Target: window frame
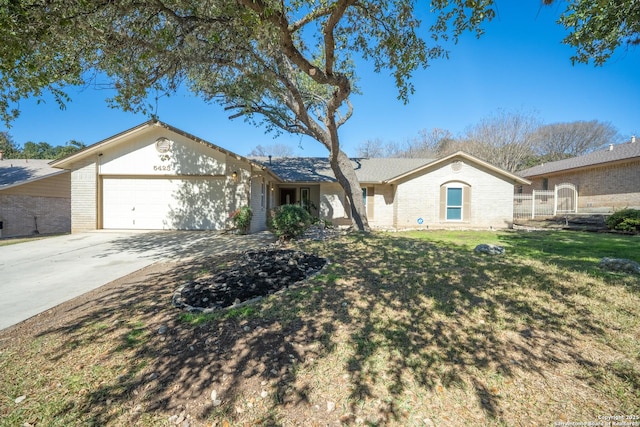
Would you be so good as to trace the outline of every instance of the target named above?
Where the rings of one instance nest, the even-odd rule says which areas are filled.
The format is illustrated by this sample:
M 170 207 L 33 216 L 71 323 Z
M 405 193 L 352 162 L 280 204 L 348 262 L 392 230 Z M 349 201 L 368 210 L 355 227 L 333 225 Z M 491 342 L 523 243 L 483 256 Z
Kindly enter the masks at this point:
M 300 206 L 308 212 L 311 213 L 311 191 L 310 187 L 301 187 L 300 190 Z
M 464 197 L 465 187 L 461 184 L 452 184 L 446 185 L 445 196 L 446 194 L 445 207 L 445 221 L 450 222 L 463 222 L 465 217 L 464 214 Z M 449 190 L 460 190 L 459 197 L 459 205 L 450 204 L 450 197 Z M 459 209 L 459 217 L 455 218 L 450 218 L 449 213 L 450 209 Z

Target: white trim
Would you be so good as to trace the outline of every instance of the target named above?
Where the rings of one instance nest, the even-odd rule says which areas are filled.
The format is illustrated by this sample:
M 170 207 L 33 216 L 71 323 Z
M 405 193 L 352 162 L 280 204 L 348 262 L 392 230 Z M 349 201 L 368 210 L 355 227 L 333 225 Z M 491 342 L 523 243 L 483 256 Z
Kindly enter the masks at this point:
M 405 178 L 416 173 L 426 171 L 427 169 L 434 168 L 449 161 L 457 157 L 465 159 L 503 176 L 511 180 L 515 183 L 526 185 L 531 185 L 531 181 L 497 167 L 464 152 L 459 151 L 457 152 L 445 157 L 426 164 L 417 168 L 382 182 L 385 184 L 389 184 Z
M 451 184 L 446 184 L 445 187 L 446 191 L 445 192 L 445 221 L 450 222 L 462 222 L 464 218 L 464 197 L 465 185 L 458 183 Z M 449 189 L 461 189 L 460 198 L 460 206 L 454 205 L 449 205 Z M 460 208 L 460 219 L 450 219 L 448 216 L 448 211 L 450 207 L 453 208 Z

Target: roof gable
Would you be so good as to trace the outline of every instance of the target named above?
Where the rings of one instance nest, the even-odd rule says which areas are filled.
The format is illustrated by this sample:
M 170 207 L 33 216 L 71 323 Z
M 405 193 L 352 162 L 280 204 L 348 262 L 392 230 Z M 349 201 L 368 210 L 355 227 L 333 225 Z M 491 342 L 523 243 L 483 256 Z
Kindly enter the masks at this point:
M 640 159 L 640 143 L 636 142 L 628 142 L 623 144 L 609 145 L 607 148 L 591 152 L 585 155 L 557 161 L 542 164 L 518 172 L 518 175 L 525 177 L 530 177 L 561 172 L 567 170 L 589 167 L 593 167 L 604 164 L 634 159 Z
M 124 142 L 129 141 L 134 137 L 155 128 L 161 128 L 182 136 L 190 140 L 203 145 L 210 149 L 215 150 L 238 160 L 246 162 L 257 168 L 271 172 L 263 166 L 246 158 L 196 136 L 181 130 L 163 122 L 156 120 L 150 120 L 139 125 L 127 130 L 95 143 L 77 152 L 58 160 L 51 162 L 51 166 L 58 168 L 69 169 L 73 163 L 83 159 L 87 157 L 94 156 L 109 148 Z
M 441 166 L 456 158 L 464 159 L 470 163 L 474 164 L 490 171 L 502 177 L 506 180 L 519 184 L 526 185 L 531 184 L 528 180 L 504 170 L 464 152 L 459 151 L 443 158 L 432 161 L 412 170 L 394 177 L 385 182 L 392 183 L 405 179 L 414 174 L 421 173 L 425 173 Z

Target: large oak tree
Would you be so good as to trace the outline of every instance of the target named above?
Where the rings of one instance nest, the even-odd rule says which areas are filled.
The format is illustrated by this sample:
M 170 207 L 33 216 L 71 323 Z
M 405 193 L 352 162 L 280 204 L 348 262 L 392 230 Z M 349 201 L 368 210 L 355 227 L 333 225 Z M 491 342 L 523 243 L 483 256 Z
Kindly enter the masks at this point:
M 349 199 L 354 223 L 361 230 L 368 228 L 360 187 L 350 161 L 340 147 L 339 128 L 353 115 L 350 97 L 356 89 L 356 61 L 372 66 L 376 72 L 389 71 L 398 89 L 399 98 L 406 102 L 413 91 L 410 79 L 416 69 L 427 66 L 430 60 L 448 56 L 446 46 L 466 30 L 481 34 L 481 24 L 494 16 L 491 0 L 437 0 L 422 3 L 411 0 L 109 0 L 83 1 L 52 0 L 0 0 L 0 112 L 7 123 L 19 113 L 13 108 L 20 99 L 51 93 L 62 106 L 69 101 L 66 89 L 71 85 L 101 84 L 105 75 L 118 93 L 110 102 L 126 110 L 144 111 L 152 94 L 171 94 L 184 85 L 207 101 L 221 104 L 229 110 L 232 118 L 241 117 L 272 130 L 308 135 L 327 147 L 331 167 Z

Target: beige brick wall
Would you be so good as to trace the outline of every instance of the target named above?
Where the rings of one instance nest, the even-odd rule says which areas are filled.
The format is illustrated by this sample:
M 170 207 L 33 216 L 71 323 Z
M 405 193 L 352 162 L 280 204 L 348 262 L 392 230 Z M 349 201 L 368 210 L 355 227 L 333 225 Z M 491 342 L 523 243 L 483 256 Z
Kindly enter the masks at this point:
M 84 163 L 75 165 L 71 173 L 71 229 L 72 233 L 97 229 L 97 214 L 98 210 L 97 195 L 97 172 L 95 159 L 87 159 Z
M 640 208 L 640 160 L 613 165 L 604 166 L 550 175 L 548 179 L 548 187 L 551 191 L 557 185 L 563 183 L 571 183 L 577 186 L 578 192 L 578 211 L 603 210 L 612 211 L 628 207 Z M 531 179 L 532 185 L 523 187 L 523 193 L 529 193 L 533 190 L 541 190 L 543 186 L 543 177 Z
M 227 156 L 225 163 L 226 165 L 225 175 L 227 176 L 225 190 L 225 205 L 228 214 L 241 207 L 247 205 L 252 206 L 250 197 L 252 193 L 251 188 L 253 180 L 250 166 L 246 163 L 231 157 Z M 231 177 L 233 172 L 238 174 L 235 182 Z M 233 223 L 229 220 L 228 227 L 233 227 Z
M 368 190 L 367 206 L 369 225 L 374 228 L 423 229 L 432 228 L 511 228 L 513 221 L 513 197 L 514 185 L 496 173 L 467 163 L 458 163 L 454 169 L 448 162 L 433 170 L 410 176 L 396 185 L 366 185 L 369 191 L 373 187 L 373 197 Z M 471 193 L 469 212 L 465 213 L 466 221 L 447 221 L 440 217 L 440 198 L 441 186 L 453 182 L 463 184 L 469 188 Z M 344 201 L 344 193 L 338 184 L 323 184 L 321 188 L 321 218 L 331 219 L 335 224 L 350 224 Z M 417 223 L 420 217 L 423 224 Z
M 319 212 L 319 217 L 322 219 L 326 219 L 331 221 L 336 225 L 351 225 L 351 220 L 347 212 L 348 208 L 345 202 L 346 200 L 345 194 L 341 186 L 336 183 L 332 183 L 328 184 L 322 184 L 320 187 L 319 197 L 320 201 Z
M 268 196 L 267 180 L 261 176 L 256 176 L 251 179 L 251 187 L 250 204 L 253 214 L 250 230 L 251 233 L 266 230 L 266 224 Z
M 376 228 L 388 228 L 393 227 L 394 221 L 394 203 L 395 187 L 391 185 L 375 185 L 373 198 L 368 193 L 367 204 L 369 218 L 368 218 L 370 226 Z M 369 215 L 371 212 L 371 205 L 373 202 L 373 216 Z M 367 186 L 370 188 L 373 186 Z
M 34 196 L 14 194 L 6 194 L 0 191 L 0 221 L 4 222 L 1 237 L 31 236 L 37 230 L 40 234 L 69 233 L 71 228 L 70 221 L 70 199 L 68 198 Z
M 436 169 L 423 174 L 409 177 L 398 185 L 396 192 L 397 209 L 395 227 L 400 228 L 508 228 L 512 226 L 513 218 L 513 184 L 495 173 L 465 162 L 459 163 L 454 167 L 451 162 L 441 165 Z M 468 186 L 471 192 L 470 211 L 466 213 L 468 221 L 447 221 L 440 217 L 440 197 L 441 187 L 448 183 L 458 183 Z M 422 218 L 423 224 L 418 223 L 418 218 Z
M 28 236 L 33 234 L 36 229 L 41 234 L 66 233 L 70 232 L 70 220 L 71 216 L 70 199 L 70 173 L 62 173 L 51 177 L 41 179 L 25 184 L 0 191 L 0 219 L 3 223 L 2 237 Z

